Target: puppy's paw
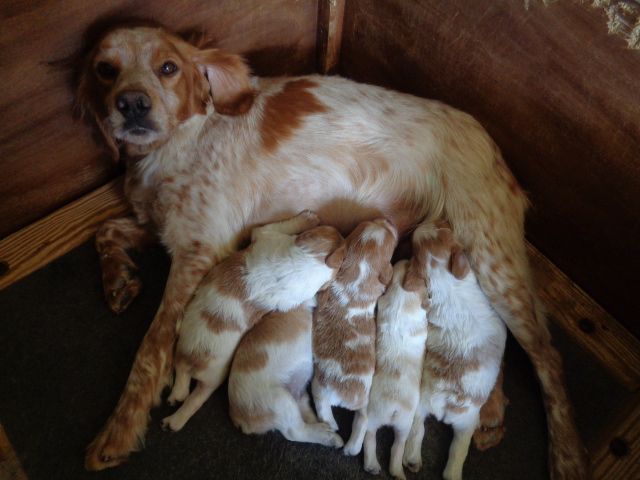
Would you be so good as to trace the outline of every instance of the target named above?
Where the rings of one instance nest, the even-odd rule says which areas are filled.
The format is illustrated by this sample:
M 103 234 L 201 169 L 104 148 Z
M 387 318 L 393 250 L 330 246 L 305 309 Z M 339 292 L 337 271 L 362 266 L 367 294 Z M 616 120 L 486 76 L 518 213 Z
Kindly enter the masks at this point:
M 365 464 L 364 466 L 364 470 L 368 473 L 374 475 L 379 475 L 381 472 L 381 468 L 379 464 L 377 463 L 372 463 L 370 464 Z
M 403 459 L 403 465 L 409 470 L 414 473 L 416 473 L 420 471 L 422 467 L 422 461 L 419 457 L 418 459 Z
M 176 432 L 182 429 L 184 425 L 177 421 L 175 417 L 173 416 L 166 417 L 161 421 L 161 426 L 164 431 Z

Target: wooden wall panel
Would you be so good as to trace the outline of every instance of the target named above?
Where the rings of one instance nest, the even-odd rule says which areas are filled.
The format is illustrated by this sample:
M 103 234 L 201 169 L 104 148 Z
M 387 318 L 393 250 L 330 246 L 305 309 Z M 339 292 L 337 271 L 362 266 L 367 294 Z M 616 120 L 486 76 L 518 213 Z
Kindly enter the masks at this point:
M 253 68 L 259 74 L 289 74 L 314 71 L 315 65 L 317 0 L 265 0 L 250 2 L 231 0 L 126 1 L 120 0 L 89 2 L 83 0 L 0 2 L 0 85 L 0 233 L 1 238 L 104 183 L 115 175 L 118 169 L 93 141 L 88 128 L 71 118 L 72 93 L 68 82 L 69 72 L 52 69 L 45 63 L 71 55 L 80 45 L 82 35 L 87 26 L 100 17 L 118 14 L 152 18 L 178 30 L 202 25 L 221 47 L 236 52 L 247 53 Z
M 349 77 L 444 101 L 469 112 L 479 119 L 502 148 L 508 162 L 534 202 L 528 221 L 528 235 L 539 249 L 638 337 L 640 333 L 637 313 L 640 309 L 637 274 L 640 269 L 640 67 L 640 52 L 627 49 L 623 39 L 607 35 L 606 18 L 601 10 L 589 9 L 590 2 L 556 1 L 546 6 L 533 0 L 528 11 L 523 0 L 436 0 L 412 2 L 401 0 L 361 0 L 346 3 L 340 71 Z

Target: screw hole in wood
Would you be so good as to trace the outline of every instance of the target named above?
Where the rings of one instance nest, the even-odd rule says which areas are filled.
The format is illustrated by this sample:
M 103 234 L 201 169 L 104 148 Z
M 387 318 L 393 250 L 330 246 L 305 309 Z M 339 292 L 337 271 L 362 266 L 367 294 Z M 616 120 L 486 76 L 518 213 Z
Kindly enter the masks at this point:
M 616 457 L 620 458 L 625 456 L 629 454 L 630 452 L 629 446 L 626 440 L 620 437 L 616 437 L 610 442 L 609 447 L 610 452 Z
M 596 327 L 593 321 L 589 319 L 585 318 L 583 318 L 578 321 L 578 325 L 581 331 L 588 334 L 594 333 L 596 329 Z

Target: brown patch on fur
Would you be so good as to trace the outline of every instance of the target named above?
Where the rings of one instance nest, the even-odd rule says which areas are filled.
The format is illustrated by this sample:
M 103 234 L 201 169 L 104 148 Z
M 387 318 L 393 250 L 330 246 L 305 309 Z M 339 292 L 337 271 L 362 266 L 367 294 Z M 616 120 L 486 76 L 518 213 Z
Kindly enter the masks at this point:
M 229 413 L 234 425 L 242 430 L 246 434 L 261 434 L 266 432 L 273 428 L 275 416 L 272 412 L 262 410 L 258 411 L 254 409 L 250 409 L 230 403 L 229 408 Z
M 305 117 L 314 114 L 322 113 L 327 111 L 327 107 L 320 102 L 310 90 L 318 84 L 308 79 L 300 79 L 287 82 L 281 91 L 267 98 L 264 109 L 261 133 L 263 148 L 268 152 L 272 152 L 278 147 L 279 143 L 292 135 L 294 131 L 300 128 Z
M 197 51 L 194 55 L 194 61 L 205 70 L 211 91 L 211 95 L 216 112 L 226 115 L 238 115 L 246 113 L 251 107 L 256 94 L 251 85 L 250 71 L 244 59 L 240 56 L 232 54 L 215 49 Z
M 331 268 L 338 269 L 342 262 L 339 258 L 340 254 L 335 252 L 342 244 L 344 240 L 340 234 L 335 228 L 328 226 L 319 226 L 303 232 L 296 236 L 295 245 L 305 249 L 315 255 L 320 260 L 324 262 Z
M 204 311 L 200 314 L 205 322 L 208 329 L 217 334 L 227 331 L 234 331 L 241 332 L 245 329 L 241 326 L 234 322 L 214 314 L 208 311 Z

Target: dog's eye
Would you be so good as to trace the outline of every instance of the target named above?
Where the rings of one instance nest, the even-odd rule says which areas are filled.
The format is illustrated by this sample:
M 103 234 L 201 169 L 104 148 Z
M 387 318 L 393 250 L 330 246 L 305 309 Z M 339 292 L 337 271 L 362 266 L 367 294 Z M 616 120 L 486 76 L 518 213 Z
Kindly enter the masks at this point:
M 118 74 L 118 69 L 112 65 L 106 62 L 99 62 L 96 66 L 96 72 L 98 76 L 102 78 L 107 80 L 111 80 L 116 78 Z
M 178 68 L 176 64 L 170 61 L 166 61 L 162 66 L 161 69 L 161 73 L 164 75 L 170 75 L 174 73 L 178 70 Z

